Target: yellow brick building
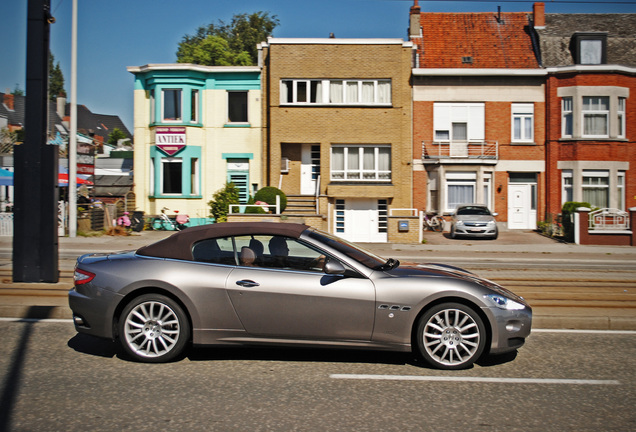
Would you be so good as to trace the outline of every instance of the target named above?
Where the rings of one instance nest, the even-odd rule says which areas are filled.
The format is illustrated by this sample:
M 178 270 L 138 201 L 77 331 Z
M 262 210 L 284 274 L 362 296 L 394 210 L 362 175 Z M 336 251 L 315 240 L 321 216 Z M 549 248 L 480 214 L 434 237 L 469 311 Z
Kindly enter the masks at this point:
M 413 54 L 412 44 L 398 39 L 293 39 L 271 38 L 259 46 L 262 65 L 263 154 L 267 157 L 263 173 L 264 183 L 280 188 L 288 197 L 287 214 L 299 218 L 321 216 L 323 229 L 353 241 L 383 242 L 388 240 L 390 209 L 412 208 L 412 103 L 410 82 Z

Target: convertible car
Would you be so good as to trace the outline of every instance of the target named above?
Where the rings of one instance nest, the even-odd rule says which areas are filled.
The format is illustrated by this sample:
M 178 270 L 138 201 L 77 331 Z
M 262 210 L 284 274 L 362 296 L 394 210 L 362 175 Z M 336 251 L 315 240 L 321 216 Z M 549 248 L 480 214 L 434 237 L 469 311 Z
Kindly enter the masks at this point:
M 137 250 L 105 254 L 87 254 L 78 258 L 74 275 L 74 288 L 68 293 L 76 331 L 104 338 L 119 340 L 125 352 L 135 360 L 145 362 L 165 362 L 181 357 L 190 345 L 268 344 L 281 346 L 332 347 L 411 351 L 435 368 L 458 369 L 469 367 L 482 356 L 510 352 L 522 346 L 531 330 L 532 309 L 522 298 L 494 283 L 461 269 L 442 264 L 404 265 L 392 258 L 384 259 L 340 238 L 302 224 L 260 222 L 256 223 L 223 223 L 189 228 L 160 241 Z

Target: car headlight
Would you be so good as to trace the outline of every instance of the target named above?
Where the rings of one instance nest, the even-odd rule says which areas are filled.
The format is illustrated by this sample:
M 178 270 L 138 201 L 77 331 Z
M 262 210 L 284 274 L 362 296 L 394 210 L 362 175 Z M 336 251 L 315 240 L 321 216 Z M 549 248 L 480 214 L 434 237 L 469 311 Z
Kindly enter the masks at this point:
M 456 223 L 457 226 L 463 226 L 464 224 L 465 223 L 461 220 L 458 220 Z
M 508 310 L 521 310 L 526 309 L 524 305 L 501 295 L 495 294 L 489 294 L 484 296 L 484 297 L 492 302 L 496 306 L 501 309 Z
M 488 224 L 489 226 L 493 226 L 497 224 L 496 223 L 495 221 L 489 221 Z

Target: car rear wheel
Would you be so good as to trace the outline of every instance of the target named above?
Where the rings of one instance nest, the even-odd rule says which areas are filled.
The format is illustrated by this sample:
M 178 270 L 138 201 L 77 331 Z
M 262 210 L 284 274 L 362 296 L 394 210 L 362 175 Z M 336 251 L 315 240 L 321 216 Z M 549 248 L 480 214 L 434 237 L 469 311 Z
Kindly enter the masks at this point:
M 471 308 L 458 303 L 443 303 L 435 306 L 429 310 L 420 318 L 417 328 L 417 349 L 424 360 L 432 366 L 441 369 L 462 369 L 470 367 L 483 353 L 486 342 L 486 331 L 482 320 L 478 314 Z
M 157 363 L 173 360 L 182 353 L 190 337 L 190 326 L 186 316 L 181 307 L 173 300 L 165 296 L 157 294 L 146 294 L 132 300 L 123 310 L 119 324 L 119 338 L 124 350 L 137 361 Z

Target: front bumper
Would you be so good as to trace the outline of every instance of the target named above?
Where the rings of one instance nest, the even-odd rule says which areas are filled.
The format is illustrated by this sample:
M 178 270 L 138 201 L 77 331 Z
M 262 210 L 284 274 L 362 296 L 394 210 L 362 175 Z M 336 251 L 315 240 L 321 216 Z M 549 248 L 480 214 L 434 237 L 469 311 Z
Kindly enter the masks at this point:
M 495 307 L 487 308 L 487 313 L 494 321 L 492 339 L 490 349 L 490 354 L 500 354 L 513 351 L 520 347 L 525 343 L 525 339 L 530 335 L 532 322 L 532 310 L 528 305 L 522 310 L 513 310 L 515 311 L 506 310 Z

